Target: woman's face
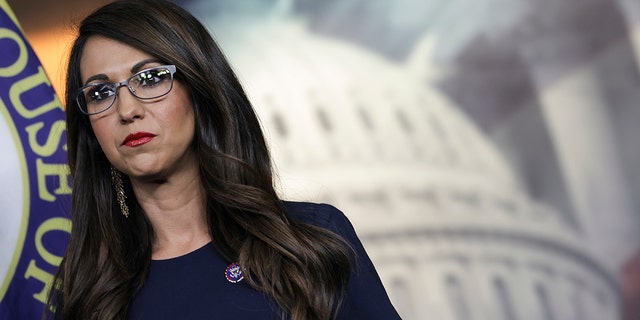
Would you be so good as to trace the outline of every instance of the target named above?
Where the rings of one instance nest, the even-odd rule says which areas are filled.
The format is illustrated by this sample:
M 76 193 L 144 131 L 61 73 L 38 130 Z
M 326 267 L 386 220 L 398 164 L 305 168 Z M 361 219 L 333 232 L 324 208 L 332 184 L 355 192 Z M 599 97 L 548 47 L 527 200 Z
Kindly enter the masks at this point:
M 176 79 L 171 90 L 167 95 L 156 99 L 142 100 L 137 98 L 124 86 L 118 87 L 118 93 L 113 105 L 104 112 L 88 116 L 95 135 L 104 153 L 113 166 L 128 175 L 133 179 L 150 180 L 165 180 L 170 176 L 198 166 L 190 146 L 194 136 L 194 113 L 187 89 Z M 117 41 L 95 35 L 87 41 L 81 57 L 80 68 L 83 84 L 102 82 L 117 82 L 124 81 L 139 71 L 163 64 L 146 53 Z

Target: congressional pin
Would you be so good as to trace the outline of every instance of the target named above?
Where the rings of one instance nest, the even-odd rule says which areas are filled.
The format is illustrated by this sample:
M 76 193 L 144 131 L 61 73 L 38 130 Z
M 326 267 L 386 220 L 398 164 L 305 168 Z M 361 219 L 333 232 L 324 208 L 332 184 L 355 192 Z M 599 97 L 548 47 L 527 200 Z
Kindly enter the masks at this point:
M 240 264 L 238 262 L 234 262 L 227 267 L 225 272 L 225 276 L 228 281 L 232 283 L 236 283 L 241 281 L 244 278 Z

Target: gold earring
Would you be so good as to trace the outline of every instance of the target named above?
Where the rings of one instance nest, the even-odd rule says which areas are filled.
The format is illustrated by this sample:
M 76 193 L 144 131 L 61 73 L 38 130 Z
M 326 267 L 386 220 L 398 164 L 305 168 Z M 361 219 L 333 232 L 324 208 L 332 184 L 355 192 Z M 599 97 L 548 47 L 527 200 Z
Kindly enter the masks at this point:
M 121 175 L 119 171 L 113 167 L 111 167 L 111 173 L 112 183 L 114 187 L 116 194 L 117 201 L 120 207 L 121 212 L 127 219 L 129 214 L 129 209 L 125 201 L 127 197 L 124 191 Z

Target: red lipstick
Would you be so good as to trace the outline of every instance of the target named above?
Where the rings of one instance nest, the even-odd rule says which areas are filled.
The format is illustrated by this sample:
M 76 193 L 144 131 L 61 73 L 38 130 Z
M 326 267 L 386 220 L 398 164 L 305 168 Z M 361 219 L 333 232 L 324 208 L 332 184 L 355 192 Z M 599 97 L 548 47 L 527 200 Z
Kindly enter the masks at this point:
M 135 133 L 129 134 L 122 142 L 121 146 L 122 145 L 130 147 L 136 147 L 145 144 L 153 139 L 156 135 L 146 132 L 137 132 Z

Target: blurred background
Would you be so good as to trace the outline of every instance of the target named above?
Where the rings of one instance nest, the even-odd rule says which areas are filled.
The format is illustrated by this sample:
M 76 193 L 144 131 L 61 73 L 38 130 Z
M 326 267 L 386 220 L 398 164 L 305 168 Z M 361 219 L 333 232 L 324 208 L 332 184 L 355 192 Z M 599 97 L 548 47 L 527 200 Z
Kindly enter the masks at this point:
M 357 0 L 252 0 L 238 1 L 177 0 L 206 24 L 226 53 L 257 110 L 272 148 L 282 196 L 292 199 L 331 203 L 343 210 L 355 226 L 400 314 L 405 319 L 471 320 L 495 319 L 592 320 L 638 319 L 640 299 L 640 2 L 633 0 Z M 61 98 L 66 54 L 76 22 L 106 1 L 80 1 L 8 0 Z

